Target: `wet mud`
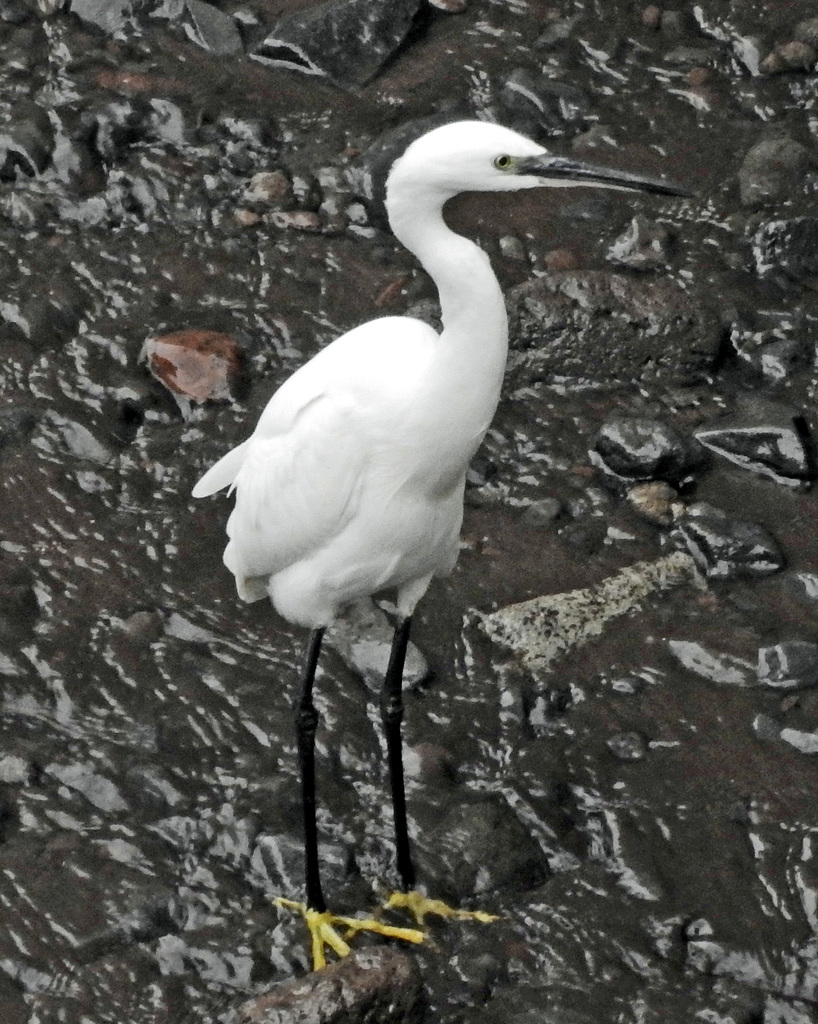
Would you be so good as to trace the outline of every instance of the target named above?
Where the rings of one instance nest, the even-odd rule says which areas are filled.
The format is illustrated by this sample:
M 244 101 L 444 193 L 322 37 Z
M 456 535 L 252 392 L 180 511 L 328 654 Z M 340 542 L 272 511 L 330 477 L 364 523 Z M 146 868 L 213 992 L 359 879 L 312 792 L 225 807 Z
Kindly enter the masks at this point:
M 450 578 L 435 584 L 418 610 L 414 637 L 430 671 L 407 695 L 408 802 L 420 876 L 431 894 L 500 914 L 494 925 L 435 924 L 432 944 L 415 951 L 433 1020 L 451 1024 L 718 1022 L 724 1024 L 808 1024 L 818 1019 L 818 551 L 814 451 L 818 301 L 818 27 L 804 4 L 471 0 L 459 14 L 419 5 L 373 75 L 332 58 L 329 78 L 281 66 L 273 28 L 318 4 L 92 3 L 0 2 L 0 531 L 0 1019 L 5 1024 L 206 1024 L 223 1021 L 263 987 L 308 968 L 302 924 L 272 907 L 271 896 L 301 894 L 300 816 L 291 708 L 304 636 L 262 604 L 242 605 L 221 560 L 229 501 L 190 498 L 200 473 L 245 436 L 280 381 L 337 334 L 379 314 L 435 315 L 433 285 L 383 228 L 376 171 L 390 132 L 417 118 L 491 117 L 583 158 L 673 179 L 697 193 L 683 200 L 566 189 L 454 200 L 448 220 L 487 249 L 507 294 L 513 331 L 508 380 L 497 418 L 470 471 L 461 560 Z M 337 912 L 369 910 L 395 881 L 388 788 L 376 693 L 337 645 L 323 656 L 317 686 L 319 803 L 325 890 Z M 488 636 L 484 617 L 512 603 L 596 587 L 634 563 L 652 561 L 686 551 L 697 566 L 693 581 L 652 595 L 540 670 Z M 185 331 L 215 375 L 185 390 L 171 347 Z

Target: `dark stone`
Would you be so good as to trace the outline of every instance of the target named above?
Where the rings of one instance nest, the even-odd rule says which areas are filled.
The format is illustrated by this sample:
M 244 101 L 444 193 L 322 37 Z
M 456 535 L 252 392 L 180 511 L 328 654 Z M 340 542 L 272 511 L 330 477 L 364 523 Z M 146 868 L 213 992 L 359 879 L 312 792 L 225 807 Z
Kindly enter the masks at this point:
M 256 879 L 266 891 L 277 893 L 298 893 L 303 885 L 304 864 L 304 847 L 303 840 L 287 833 L 271 834 L 263 833 L 256 838 L 251 858 L 251 863 Z M 319 850 L 322 869 L 322 880 L 328 891 L 337 892 L 357 870 L 353 853 L 348 847 L 338 844 L 320 843 Z
M 582 14 L 558 19 L 551 23 L 537 39 L 535 43 L 536 48 L 542 50 L 548 50 L 558 47 L 571 39 L 574 34 L 574 29 L 581 20 Z
M 383 66 L 406 41 L 427 6 L 420 0 L 329 0 L 319 6 L 284 18 L 250 56 L 255 60 L 270 65 L 327 77 L 340 84 L 361 86 L 374 78 Z
M 610 262 L 621 265 L 633 270 L 654 271 L 666 269 L 669 263 L 671 238 L 668 229 L 661 225 L 653 223 L 640 214 L 635 216 L 625 230 L 608 249 L 607 258 Z
M 722 334 L 721 322 L 715 311 L 666 278 L 624 276 L 603 271 L 561 271 L 528 281 L 512 290 L 508 297 L 512 346 L 519 351 L 511 353 L 510 366 L 512 385 L 525 386 L 556 375 L 577 377 L 601 381 L 651 379 L 657 376 L 687 382 L 703 377 L 717 360 Z
M 601 224 L 609 220 L 613 212 L 613 204 L 608 196 L 590 194 L 572 202 L 567 202 L 560 207 L 558 215 L 562 218 L 571 221 Z
M 148 942 L 175 930 L 171 909 L 174 894 L 169 890 L 146 894 L 131 910 L 122 914 L 111 927 L 102 929 L 81 939 L 77 947 L 76 957 L 80 963 L 89 963 L 99 958 L 109 955 L 114 949 L 127 947 L 137 943 Z
M 806 604 L 814 606 L 818 603 L 818 573 L 802 572 L 789 573 L 784 582 L 788 592 Z
M 84 136 L 93 151 L 107 163 L 113 163 L 125 153 L 127 149 L 142 137 L 144 124 L 150 116 L 151 110 L 143 100 L 116 99 L 85 112 L 81 121 Z
M 808 366 L 814 357 L 814 342 L 810 341 L 811 325 L 802 311 L 790 309 L 780 310 L 747 311 L 742 313 L 731 325 L 729 335 L 730 345 L 741 360 L 770 381 L 777 382 Z
M 739 466 L 789 486 L 798 486 L 815 478 L 816 472 L 813 458 L 796 423 L 789 426 L 753 426 L 701 431 L 695 433 L 696 441 Z
M 609 473 L 630 480 L 662 480 L 677 483 L 685 477 L 696 460 L 689 443 L 673 429 L 660 421 L 644 418 L 618 417 L 605 422 L 597 435 L 591 455 L 592 461 Z
M 20 444 L 27 440 L 34 429 L 37 419 L 34 413 L 25 408 L 8 408 L 0 411 L 0 452 L 4 447 Z
M 549 878 L 550 871 L 542 850 L 505 801 L 498 799 L 463 803 L 453 809 L 434 827 L 426 831 L 419 843 L 420 874 L 429 881 L 430 891 L 449 893 L 457 901 L 511 888 L 517 893 L 533 888 Z
M 577 86 L 548 78 L 544 75 L 534 76 L 523 69 L 517 69 L 508 77 L 499 94 L 500 121 L 521 132 L 534 138 L 559 135 L 584 125 L 590 104 L 587 94 Z
M 33 15 L 31 10 L 23 0 L 0 0 L 0 20 L 9 24 L 19 25 L 31 20 Z
M 243 53 L 243 43 L 238 26 L 232 17 L 213 6 L 200 0 L 186 0 L 186 10 L 189 18 L 183 23 L 184 30 L 190 39 L 207 51 L 217 56 L 231 56 Z
M 20 103 L 15 113 L 15 120 L 0 131 L 0 181 L 15 181 L 19 175 L 33 177 L 43 172 L 49 165 L 55 145 L 54 132 L 46 111 L 33 103 Z
M 121 32 L 133 24 L 133 0 L 70 0 L 69 10 L 84 22 L 100 29 L 107 34 L 111 35 Z
M 41 349 L 54 347 L 63 343 L 72 337 L 76 332 L 87 304 L 86 296 L 70 283 L 58 282 L 53 283 L 49 293 L 32 295 L 23 305 L 21 311 L 21 318 L 27 326 L 27 335 L 32 344 Z
M 818 644 L 805 641 L 784 641 L 774 646 L 761 648 L 758 652 L 758 681 L 775 688 L 790 689 L 810 687 L 818 684 Z
M 228 1018 L 229 1024 L 421 1024 L 425 1017 L 426 1001 L 421 974 L 415 961 L 410 955 L 394 947 L 361 949 L 344 959 L 306 976 L 279 984 L 237 1007 Z
M 29 581 L 23 578 L 23 574 L 15 572 L 13 568 L 9 572 L 4 566 L 0 568 L 0 637 L 18 640 L 22 637 L 30 634 L 39 616 L 39 607 L 33 587 Z
M 633 732 L 615 734 L 606 741 L 606 745 L 614 756 L 621 761 L 632 762 L 645 759 L 647 751 L 647 745 L 644 739 L 639 733 Z
M 557 498 L 547 497 L 531 504 L 526 507 L 521 518 L 526 525 L 537 527 L 550 525 L 563 513 L 563 505 Z
M 785 565 L 785 559 L 773 537 L 760 525 L 731 518 L 721 511 L 705 503 L 699 503 L 690 506 L 671 535 L 690 553 L 710 579 L 731 579 L 739 577 L 766 576 L 779 570 Z
M 771 221 L 762 225 L 752 237 L 752 251 L 757 273 L 763 277 L 777 275 L 804 283 L 813 283 L 818 277 L 818 217 L 802 217 L 790 219 Z
M 803 186 L 811 160 L 808 149 L 788 136 L 762 139 L 748 151 L 738 173 L 741 201 L 744 206 L 753 207 L 768 206 L 793 197 Z

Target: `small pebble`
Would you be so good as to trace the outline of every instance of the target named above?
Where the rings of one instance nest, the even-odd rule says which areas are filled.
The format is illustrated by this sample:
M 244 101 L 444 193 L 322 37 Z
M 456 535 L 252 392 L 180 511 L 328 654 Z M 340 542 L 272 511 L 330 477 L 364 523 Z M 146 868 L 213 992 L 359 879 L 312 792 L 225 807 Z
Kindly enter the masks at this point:
M 250 227 L 256 225 L 262 221 L 262 215 L 256 212 L 242 208 L 237 208 L 234 212 L 233 216 L 236 223 L 243 227 Z
M 705 918 L 698 918 L 685 925 L 684 930 L 684 937 L 688 940 L 697 940 L 711 938 L 714 934 L 714 930 L 711 924 Z
M 684 510 L 684 505 L 679 500 L 677 491 L 664 481 L 651 481 L 629 489 L 627 493 L 627 499 L 637 513 L 647 520 L 663 525 L 668 525 Z
M 134 638 L 143 638 L 151 641 L 159 638 L 164 632 L 164 623 L 161 616 L 156 612 L 145 610 L 138 610 L 122 621 L 122 629 L 125 634 Z
M 531 503 L 522 514 L 522 521 L 527 525 L 537 527 L 550 525 L 560 516 L 563 510 L 562 504 L 557 498 L 550 497 Z
M 272 224 L 276 227 L 291 230 L 316 233 L 321 231 L 322 227 L 321 217 L 316 212 L 305 210 L 295 211 L 275 211 L 264 216 L 264 222 Z
M 771 75 L 793 71 L 810 71 L 815 66 L 818 55 L 816 48 L 809 44 L 796 39 L 790 42 L 778 46 L 760 63 L 760 72 Z
M 286 175 L 280 171 L 266 171 L 255 174 L 250 180 L 242 195 L 242 201 L 249 203 L 282 204 L 292 199 L 292 192 L 290 182 Z
M 757 670 L 759 682 L 774 688 L 789 689 L 810 687 L 818 684 L 818 644 L 805 641 L 784 641 L 774 646 L 760 648 L 758 652 L 758 665 Z
M 428 0 L 430 5 L 438 9 L 447 13 L 462 13 L 466 11 L 468 6 L 468 0 Z
M 515 260 L 524 261 L 526 257 L 525 249 L 520 239 L 512 235 L 504 235 L 499 240 L 499 245 L 501 253 L 504 257 Z
M 661 30 L 664 36 L 673 39 L 679 39 L 684 33 L 684 18 L 681 12 L 676 10 L 663 10 L 661 20 Z
M 9 784 L 22 784 L 27 782 L 31 774 L 31 767 L 27 761 L 20 757 L 15 755 L 7 755 L 0 758 L 0 783 Z
M 577 269 L 581 266 L 581 261 L 578 255 L 573 249 L 565 248 L 558 248 L 547 251 L 543 257 L 543 263 L 546 269 L 551 272 L 562 271 L 567 271 Z
M 695 66 L 689 70 L 685 76 L 685 81 L 690 85 L 696 87 L 701 86 L 708 82 L 711 78 L 711 72 L 709 68 L 701 66 Z
M 644 8 L 641 15 L 642 24 L 647 28 L 654 30 L 658 30 L 661 24 L 662 16 L 662 10 L 657 5 L 651 4 Z
M 818 48 L 818 16 L 799 22 L 796 26 L 794 32 L 794 38 L 799 41 L 814 47 Z
M 606 744 L 613 755 L 620 760 L 630 762 L 642 760 L 646 754 L 647 748 L 644 738 L 636 732 L 628 732 L 614 735 L 607 740 Z

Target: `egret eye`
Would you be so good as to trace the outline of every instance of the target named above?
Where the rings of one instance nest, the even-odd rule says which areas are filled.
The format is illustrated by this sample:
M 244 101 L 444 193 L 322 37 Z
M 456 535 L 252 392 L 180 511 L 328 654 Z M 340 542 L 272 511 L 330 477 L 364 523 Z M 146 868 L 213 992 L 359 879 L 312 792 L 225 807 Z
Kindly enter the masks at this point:
M 513 161 L 509 155 L 505 154 L 496 157 L 493 162 L 495 167 L 500 170 L 506 170 L 511 167 Z

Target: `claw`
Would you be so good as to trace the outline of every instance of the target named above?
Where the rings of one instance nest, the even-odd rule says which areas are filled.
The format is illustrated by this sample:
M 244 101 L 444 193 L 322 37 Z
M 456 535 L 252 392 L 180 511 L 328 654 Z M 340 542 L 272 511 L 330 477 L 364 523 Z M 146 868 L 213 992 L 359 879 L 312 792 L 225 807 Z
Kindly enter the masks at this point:
M 311 947 L 314 971 L 326 966 L 325 948 L 329 946 L 340 957 L 348 956 L 351 950 L 347 941 L 359 932 L 366 931 L 418 944 L 424 942 L 424 933 L 416 929 L 390 926 L 371 918 L 367 919 L 339 916 L 327 911 L 319 912 L 300 902 L 278 897 L 273 901 L 275 906 L 288 908 L 298 913 L 304 918 L 311 936 Z M 343 936 L 336 930 L 336 925 L 342 926 L 347 930 Z
M 452 918 L 460 920 L 475 920 L 485 924 L 498 920 L 498 916 L 482 911 L 471 911 L 453 908 L 441 900 L 428 898 L 416 891 L 410 892 L 393 892 L 383 906 L 385 910 L 396 909 L 406 909 L 413 915 L 418 925 L 422 926 L 427 915 L 431 914 L 445 918 Z

